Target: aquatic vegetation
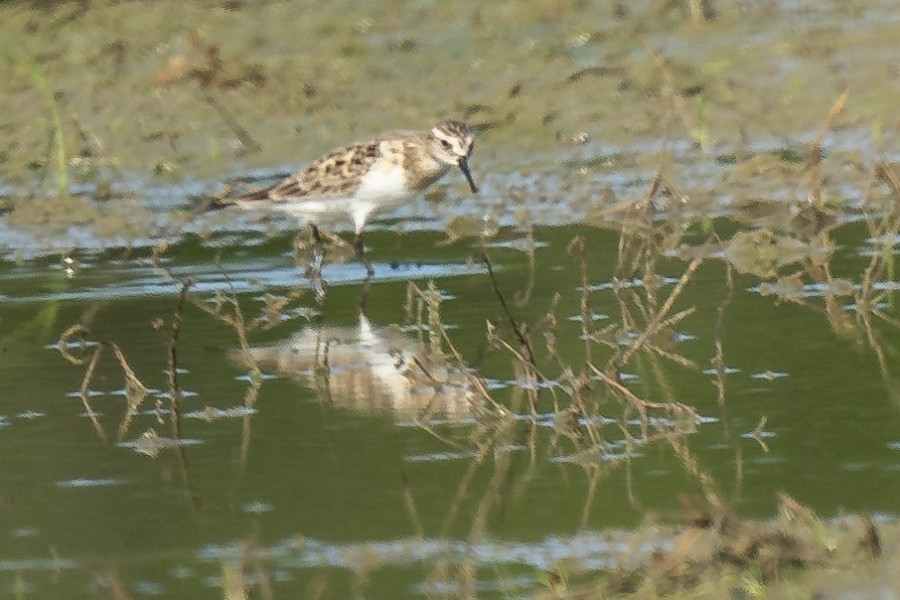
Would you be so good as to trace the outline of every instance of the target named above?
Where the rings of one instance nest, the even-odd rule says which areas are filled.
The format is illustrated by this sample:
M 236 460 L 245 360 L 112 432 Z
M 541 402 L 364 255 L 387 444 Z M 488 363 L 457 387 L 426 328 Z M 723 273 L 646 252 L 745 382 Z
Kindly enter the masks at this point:
M 518 3 L 321 4 L 298 13 L 296 3 L 240 4 L 94 3 L 2 4 L 5 40 L 34 62 L 0 61 L 5 111 L 0 116 L 0 366 L 0 442 L 11 457 L 0 503 L 11 525 L 1 558 L 0 587 L 20 596 L 197 597 L 651 598 L 855 594 L 895 588 L 898 377 L 895 250 L 900 234 L 900 172 L 890 145 L 899 124 L 883 49 L 897 37 L 880 3 L 807 7 L 789 3 L 637 2 L 613 4 L 530 0 Z M 336 232 L 296 232 L 291 222 L 240 215 L 194 216 L 195 208 L 223 187 L 263 186 L 301 168 L 294 162 L 368 133 L 449 119 L 469 122 L 476 133 L 479 197 L 438 185 L 409 205 L 377 216 L 366 230 L 378 268 L 371 282 Z

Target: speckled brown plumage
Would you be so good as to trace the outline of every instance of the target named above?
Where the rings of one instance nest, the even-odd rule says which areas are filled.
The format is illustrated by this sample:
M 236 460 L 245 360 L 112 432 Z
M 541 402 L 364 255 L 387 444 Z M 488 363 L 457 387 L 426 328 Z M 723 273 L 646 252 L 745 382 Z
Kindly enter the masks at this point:
M 357 249 L 361 252 L 361 232 L 371 213 L 376 210 L 397 204 L 407 197 L 432 185 L 453 167 L 459 167 L 474 194 L 478 191 L 468 167 L 468 160 L 473 148 L 473 137 L 467 126 L 459 121 L 444 121 L 427 131 L 393 131 L 334 150 L 316 160 L 305 169 L 275 184 L 232 198 L 221 196 L 206 206 L 210 210 L 236 206 L 244 208 L 267 208 L 287 212 L 305 221 L 314 221 L 317 217 L 335 214 L 347 214 L 353 218 L 357 238 Z
M 332 151 L 318 159 L 305 169 L 286 179 L 272 186 L 251 192 L 234 199 L 235 201 L 250 200 L 266 200 L 279 201 L 292 198 L 314 197 L 347 197 L 353 194 L 359 186 L 361 177 L 381 155 L 378 139 L 366 142 L 358 143 Z
M 358 191 L 363 177 L 377 160 L 382 159 L 403 167 L 406 177 L 406 185 L 410 191 L 422 191 L 442 177 L 453 166 L 434 157 L 429 147 L 438 143 L 432 130 L 427 132 L 405 131 L 386 132 L 373 139 L 356 143 L 336 149 L 316 160 L 303 170 L 271 186 L 255 190 L 235 198 L 221 199 L 218 208 L 255 201 L 279 202 L 304 198 L 348 198 Z M 449 135 L 471 140 L 471 135 L 466 125 L 455 121 L 447 121 L 436 126 Z M 470 140 L 468 152 L 472 152 Z

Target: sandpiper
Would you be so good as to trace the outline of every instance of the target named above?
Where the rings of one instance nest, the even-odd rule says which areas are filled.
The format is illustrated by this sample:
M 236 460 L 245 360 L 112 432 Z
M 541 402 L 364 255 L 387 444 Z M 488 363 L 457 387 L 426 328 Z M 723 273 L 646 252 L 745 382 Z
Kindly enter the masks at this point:
M 459 121 L 447 120 L 426 131 L 392 131 L 336 149 L 316 160 L 305 169 L 271 186 L 256 190 L 234 198 L 216 198 L 205 209 L 212 210 L 234 206 L 249 209 L 270 209 L 284 212 L 314 226 L 317 217 L 343 215 L 352 217 L 355 228 L 354 249 L 371 276 L 372 268 L 365 256 L 361 234 L 373 211 L 394 206 L 434 183 L 455 166 L 462 171 L 473 193 L 479 192 L 467 164 L 473 149 L 473 137 L 467 125 Z

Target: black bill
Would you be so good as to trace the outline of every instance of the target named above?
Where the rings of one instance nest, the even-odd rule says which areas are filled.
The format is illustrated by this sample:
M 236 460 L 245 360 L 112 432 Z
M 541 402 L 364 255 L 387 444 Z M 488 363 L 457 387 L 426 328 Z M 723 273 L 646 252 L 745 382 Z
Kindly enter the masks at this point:
M 459 159 L 458 165 L 466 178 L 469 184 L 471 191 L 476 194 L 478 193 L 478 189 L 474 181 L 468 166 L 466 157 L 464 157 Z

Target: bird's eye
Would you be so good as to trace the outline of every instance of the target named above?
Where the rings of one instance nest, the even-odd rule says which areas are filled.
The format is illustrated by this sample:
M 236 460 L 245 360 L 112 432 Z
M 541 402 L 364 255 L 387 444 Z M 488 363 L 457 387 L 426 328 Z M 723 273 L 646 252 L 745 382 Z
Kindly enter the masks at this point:
M 441 142 L 442 147 L 446 150 L 450 150 L 451 149 L 451 145 L 448 141 L 444 140 L 440 140 Z

